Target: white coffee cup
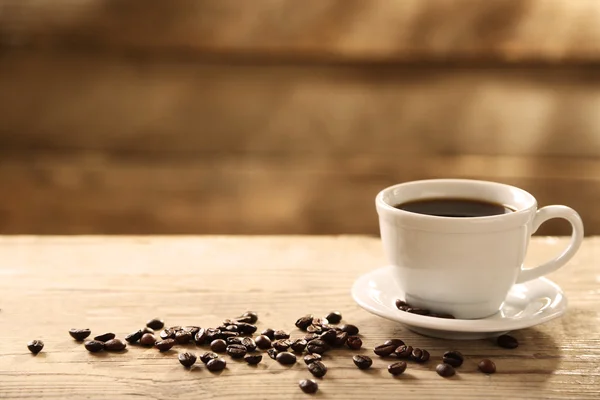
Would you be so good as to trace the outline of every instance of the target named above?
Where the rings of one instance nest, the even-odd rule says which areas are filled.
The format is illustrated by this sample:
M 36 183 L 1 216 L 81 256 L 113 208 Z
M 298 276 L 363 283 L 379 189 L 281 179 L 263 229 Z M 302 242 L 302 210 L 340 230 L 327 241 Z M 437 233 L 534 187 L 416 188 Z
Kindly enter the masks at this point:
M 490 316 L 500 309 L 510 289 L 514 284 L 532 280 L 556 270 L 566 264 L 574 255 L 582 243 L 584 232 L 582 221 L 577 212 L 566 206 L 551 205 L 538 209 L 536 199 L 529 193 L 516 187 L 493 182 L 458 179 L 435 179 L 403 183 L 383 189 L 376 197 L 376 205 L 385 255 L 389 263 L 394 266 L 395 278 L 399 287 L 405 294 L 405 301 L 413 306 L 428 309 L 438 313 L 448 313 L 462 319 L 475 319 Z M 504 214 L 480 217 L 470 217 L 462 218 L 433 216 L 406 211 L 393 207 L 406 202 L 434 198 L 457 198 L 479 200 L 503 205 L 515 211 Z M 572 229 L 570 244 L 558 257 L 532 269 L 523 269 L 523 263 L 531 236 L 541 224 L 552 218 L 563 218 L 570 222 Z

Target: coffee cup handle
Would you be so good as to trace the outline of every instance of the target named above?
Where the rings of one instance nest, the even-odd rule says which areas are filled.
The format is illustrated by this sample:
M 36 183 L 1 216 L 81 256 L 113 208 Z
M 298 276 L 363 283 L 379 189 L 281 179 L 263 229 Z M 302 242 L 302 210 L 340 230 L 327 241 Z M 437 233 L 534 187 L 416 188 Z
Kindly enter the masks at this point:
M 561 218 L 566 220 L 571 224 L 572 228 L 571 240 L 568 246 L 558 257 L 539 266 L 531 269 L 521 269 L 517 279 L 516 283 L 521 283 L 532 280 L 550 273 L 564 266 L 576 253 L 583 242 L 584 234 L 584 230 L 582 221 L 578 213 L 574 210 L 566 206 L 558 205 L 552 205 L 541 208 L 537 211 L 532 224 L 532 234 L 536 232 L 540 225 L 552 218 Z

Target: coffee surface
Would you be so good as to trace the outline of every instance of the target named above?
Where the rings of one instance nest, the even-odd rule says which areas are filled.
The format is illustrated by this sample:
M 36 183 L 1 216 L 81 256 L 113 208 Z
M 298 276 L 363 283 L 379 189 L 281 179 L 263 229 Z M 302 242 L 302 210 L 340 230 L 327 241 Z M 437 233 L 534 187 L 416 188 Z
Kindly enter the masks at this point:
M 505 214 L 513 212 L 514 210 L 502 204 L 473 199 L 457 198 L 431 198 L 429 199 L 423 199 L 402 203 L 394 206 L 395 208 L 415 213 L 443 217 L 455 217 L 459 218 L 472 217 L 481 217 Z

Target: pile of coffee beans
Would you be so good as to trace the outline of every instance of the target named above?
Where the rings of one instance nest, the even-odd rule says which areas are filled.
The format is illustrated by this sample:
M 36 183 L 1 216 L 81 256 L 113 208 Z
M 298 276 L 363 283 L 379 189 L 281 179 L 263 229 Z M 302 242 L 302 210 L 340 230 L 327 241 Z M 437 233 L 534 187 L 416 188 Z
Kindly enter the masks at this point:
M 249 310 L 238 317 L 224 320 L 220 326 L 205 328 L 194 326 L 177 326 L 165 327 L 163 319 L 155 318 L 148 320 L 145 327 L 133 331 L 122 340 L 116 337 L 115 333 L 106 332 L 87 340 L 92 334 L 89 328 L 74 328 L 69 330 L 69 335 L 75 340 L 84 344 L 85 349 L 91 353 L 104 351 L 121 352 L 127 348 L 127 343 L 134 346 L 153 347 L 160 352 L 168 354 L 175 346 L 193 343 L 197 346 L 205 346 L 211 349 L 200 355 L 187 351 L 179 353 L 177 359 L 184 368 L 198 368 L 198 358 L 210 372 L 219 372 L 227 367 L 227 361 L 218 355 L 223 352 L 233 359 L 243 359 L 248 365 L 255 366 L 263 361 L 262 349 L 272 359 L 283 365 L 294 365 L 301 356 L 309 373 L 316 378 L 324 378 L 329 370 L 322 356 L 334 348 L 345 348 L 351 350 L 361 350 L 364 342 L 359 335 L 359 328 L 350 324 L 342 324 L 342 313 L 333 310 L 324 318 L 308 315 L 298 318 L 294 325 L 305 332 L 304 336 L 294 338 L 285 330 L 267 328 L 257 333 L 258 314 Z M 392 358 L 397 359 L 386 367 L 391 376 L 400 376 L 408 369 L 408 362 L 425 363 L 432 358 L 428 350 L 409 345 L 396 337 L 374 347 L 373 352 L 382 359 Z M 435 370 L 441 377 L 453 377 L 466 358 L 458 351 L 450 350 L 445 352 Z M 401 311 L 442 318 L 453 318 L 447 315 L 432 313 L 428 310 L 414 308 L 399 299 L 396 304 Z M 357 368 L 364 370 L 373 367 L 373 358 L 363 354 L 354 354 L 351 358 Z M 497 343 L 500 347 L 511 349 L 518 347 L 518 342 L 513 336 L 503 335 L 497 338 Z M 299 381 L 299 388 L 306 393 L 315 393 L 319 386 L 315 380 L 307 379 Z M 480 371 L 487 374 L 495 373 L 496 369 L 494 362 L 484 358 L 477 364 Z M 32 353 L 37 354 L 44 348 L 44 342 L 34 339 L 26 345 Z

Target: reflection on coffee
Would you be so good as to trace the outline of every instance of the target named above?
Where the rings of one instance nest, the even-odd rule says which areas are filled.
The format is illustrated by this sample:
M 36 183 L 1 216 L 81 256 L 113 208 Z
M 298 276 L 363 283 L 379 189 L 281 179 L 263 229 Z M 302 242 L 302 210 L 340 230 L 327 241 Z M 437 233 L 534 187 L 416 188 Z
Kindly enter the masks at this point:
M 481 217 L 505 214 L 514 212 L 514 210 L 504 205 L 496 203 L 473 199 L 455 198 L 430 198 L 428 199 L 423 199 L 402 203 L 394 206 L 395 208 L 406 211 L 421 214 L 444 217 L 455 217 L 459 218 L 472 217 Z

